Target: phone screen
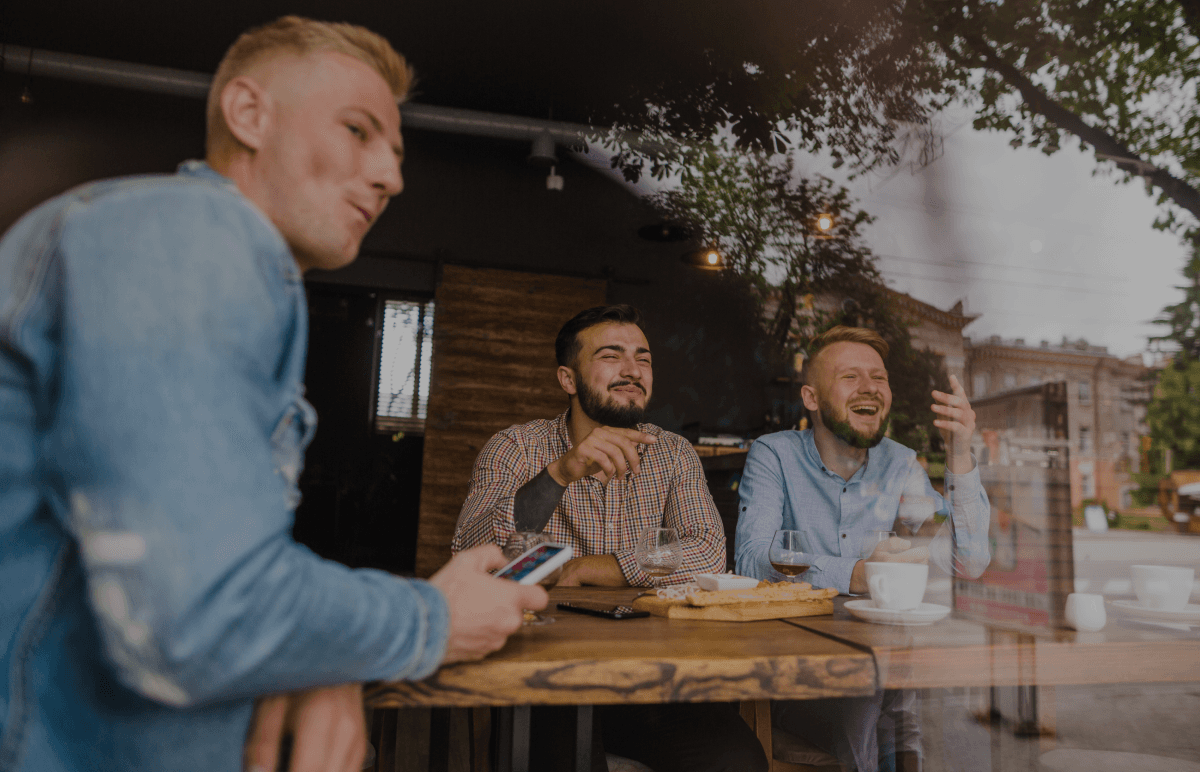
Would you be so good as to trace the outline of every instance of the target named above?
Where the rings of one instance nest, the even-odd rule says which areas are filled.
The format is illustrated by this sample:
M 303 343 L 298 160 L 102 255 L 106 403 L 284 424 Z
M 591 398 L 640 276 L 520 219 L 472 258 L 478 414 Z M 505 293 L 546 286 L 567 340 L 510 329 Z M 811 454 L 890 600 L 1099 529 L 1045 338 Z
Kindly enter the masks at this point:
M 510 579 L 518 582 L 538 567 L 562 551 L 563 547 L 555 545 L 542 544 L 515 564 L 495 576 L 502 578 Z

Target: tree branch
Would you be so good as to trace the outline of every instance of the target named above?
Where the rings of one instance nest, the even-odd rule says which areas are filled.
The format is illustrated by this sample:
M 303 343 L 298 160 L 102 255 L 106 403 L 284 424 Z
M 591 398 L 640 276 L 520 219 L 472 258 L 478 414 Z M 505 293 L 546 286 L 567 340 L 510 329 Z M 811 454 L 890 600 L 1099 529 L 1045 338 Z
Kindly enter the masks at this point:
M 1103 154 L 1139 161 L 1145 161 L 1139 155 L 1104 130 L 1089 125 L 1083 119 L 1054 100 L 1016 67 L 1003 59 L 985 40 L 976 35 L 962 35 L 962 39 L 971 47 L 986 67 L 997 73 L 1010 85 L 1018 90 L 1028 107 L 1062 129 L 1071 133 Z M 1200 191 L 1184 180 L 1176 177 L 1167 170 L 1155 167 L 1154 172 L 1144 175 L 1149 182 L 1159 187 L 1170 200 L 1189 212 L 1200 222 Z

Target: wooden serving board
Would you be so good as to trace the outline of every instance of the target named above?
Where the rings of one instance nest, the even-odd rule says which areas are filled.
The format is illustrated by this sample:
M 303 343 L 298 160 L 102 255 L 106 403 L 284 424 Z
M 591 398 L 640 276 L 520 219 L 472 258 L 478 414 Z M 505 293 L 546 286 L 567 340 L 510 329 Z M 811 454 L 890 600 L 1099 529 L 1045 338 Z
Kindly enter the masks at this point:
M 831 598 L 799 601 L 782 601 L 748 602 L 733 604 L 698 607 L 689 605 L 685 600 L 674 600 L 662 599 L 655 596 L 645 596 L 635 600 L 632 605 L 635 610 L 649 611 L 652 615 L 674 619 L 685 619 L 723 621 L 752 621 L 826 615 L 833 614 L 833 602 Z

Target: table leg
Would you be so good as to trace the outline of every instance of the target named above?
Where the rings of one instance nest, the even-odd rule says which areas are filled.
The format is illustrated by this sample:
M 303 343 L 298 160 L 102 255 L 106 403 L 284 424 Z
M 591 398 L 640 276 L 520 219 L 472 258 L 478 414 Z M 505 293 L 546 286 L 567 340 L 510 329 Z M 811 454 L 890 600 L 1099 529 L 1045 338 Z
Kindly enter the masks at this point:
M 529 772 L 530 745 L 530 731 L 531 709 L 530 705 L 521 705 L 512 707 L 512 772 Z
M 575 772 L 591 772 L 591 755 L 594 706 L 588 705 L 578 705 L 577 710 L 575 750 Z
M 451 737 L 451 708 L 432 708 L 430 718 L 428 772 L 449 772 L 450 764 L 449 760 Z

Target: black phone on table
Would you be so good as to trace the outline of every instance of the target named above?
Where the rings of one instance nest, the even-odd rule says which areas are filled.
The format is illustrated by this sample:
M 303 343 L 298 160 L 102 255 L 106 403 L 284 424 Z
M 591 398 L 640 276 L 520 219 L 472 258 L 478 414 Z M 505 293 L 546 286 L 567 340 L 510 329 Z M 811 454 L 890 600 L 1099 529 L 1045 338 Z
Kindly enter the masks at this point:
M 630 605 L 614 605 L 596 602 L 576 601 L 572 602 L 564 601 L 557 604 L 558 609 L 619 620 L 624 619 L 648 617 L 650 612 L 634 610 Z

